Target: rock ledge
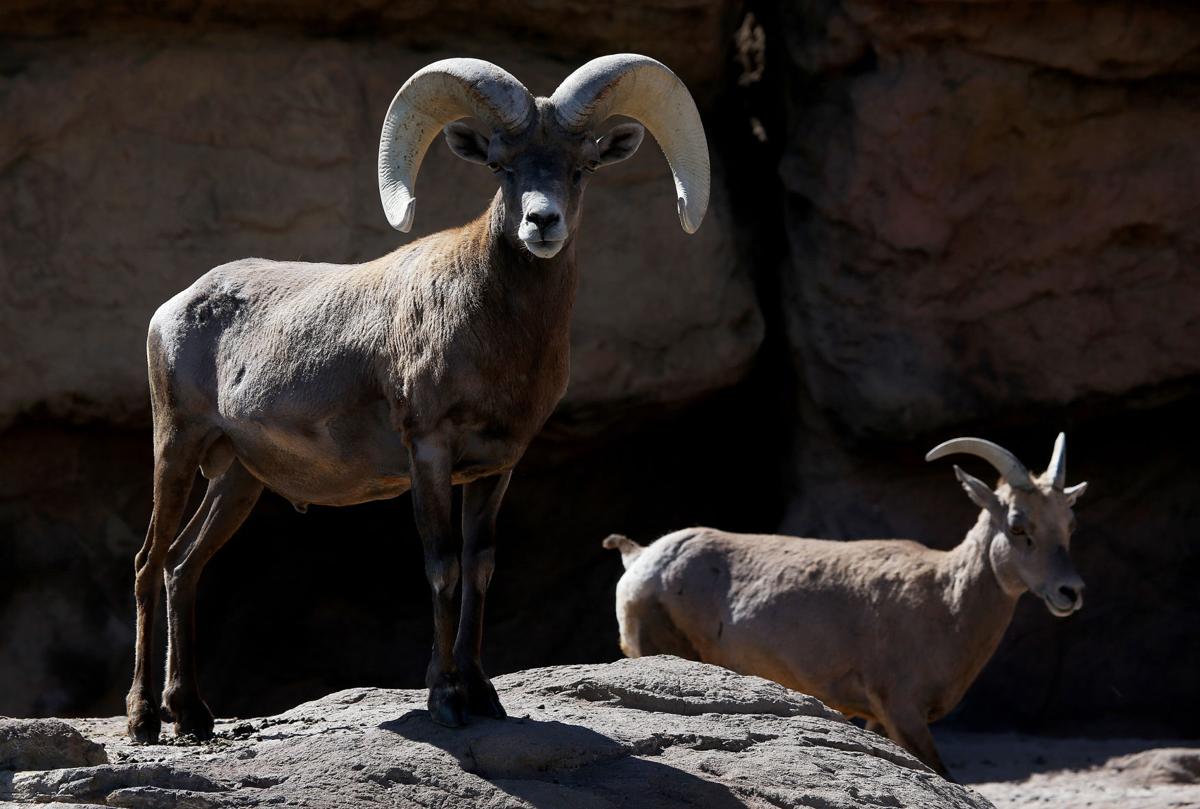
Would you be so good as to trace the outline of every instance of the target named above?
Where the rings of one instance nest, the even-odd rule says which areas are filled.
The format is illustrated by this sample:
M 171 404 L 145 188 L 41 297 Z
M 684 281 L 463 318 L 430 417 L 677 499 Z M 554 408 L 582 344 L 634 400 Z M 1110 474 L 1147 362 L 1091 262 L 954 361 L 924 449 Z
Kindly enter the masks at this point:
M 855 727 L 815 699 L 761 679 L 671 657 L 656 657 L 605 664 L 540 668 L 497 678 L 496 685 L 511 715 L 508 721 L 477 720 L 459 731 L 435 726 L 424 711 L 424 691 L 363 688 L 341 691 L 270 718 L 218 721 L 216 738 L 211 743 L 134 746 L 123 737 L 123 719 L 69 720 L 82 734 L 105 744 L 111 764 L 0 773 L 0 800 L 106 805 L 142 809 L 286 804 L 331 807 L 378 805 L 456 807 L 568 807 L 586 809 L 614 806 L 805 807 L 835 808 L 872 806 L 989 807 L 988 801 L 965 788 L 944 781 L 890 742 Z

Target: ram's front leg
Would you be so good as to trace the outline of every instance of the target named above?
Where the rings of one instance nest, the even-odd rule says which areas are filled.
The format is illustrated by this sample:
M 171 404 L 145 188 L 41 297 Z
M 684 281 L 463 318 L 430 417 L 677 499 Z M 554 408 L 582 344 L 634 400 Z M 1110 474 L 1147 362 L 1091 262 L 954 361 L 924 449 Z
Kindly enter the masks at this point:
M 471 713 L 501 719 L 507 716 L 494 689 L 481 664 L 482 630 L 485 597 L 495 565 L 495 526 L 497 514 L 512 473 L 506 473 L 474 481 L 464 486 L 463 505 L 463 557 L 462 611 L 453 654 L 468 691 L 468 706 Z
M 451 519 L 452 494 L 450 453 L 444 442 L 428 438 L 413 442 L 411 451 L 412 471 L 412 494 L 416 524 L 423 543 L 426 575 L 431 587 L 434 613 L 434 649 L 425 680 L 429 689 L 428 706 L 432 720 L 442 725 L 456 727 L 466 723 L 467 694 L 454 660 L 453 649 L 456 625 L 455 596 L 459 578 L 459 560 Z

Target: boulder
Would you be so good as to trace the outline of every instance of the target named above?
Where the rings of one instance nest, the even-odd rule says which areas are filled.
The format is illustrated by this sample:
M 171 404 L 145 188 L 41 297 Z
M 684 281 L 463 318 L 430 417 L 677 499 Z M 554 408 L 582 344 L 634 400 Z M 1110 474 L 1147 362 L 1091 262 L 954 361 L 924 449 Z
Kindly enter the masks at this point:
M 66 722 L 55 719 L 22 719 L 0 718 L 0 770 L 46 770 L 104 764 L 109 761 L 103 747 L 87 739 L 76 729 Z
M 1109 762 L 1107 766 L 1123 774 L 1131 781 L 1142 786 L 1167 785 L 1200 785 L 1200 749 L 1193 747 L 1170 747 L 1153 749 L 1120 757 Z
M 132 746 L 121 735 L 123 720 L 88 720 L 87 729 L 114 750 L 114 764 L 14 775 L 6 786 L 0 781 L 0 799 L 36 802 L 58 801 L 144 808 L 302 804 L 345 807 L 380 805 L 459 807 L 640 806 L 768 807 L 817 805 L 834 809 L 871 806 L 990 807 L 990 803 L 968 789 L 945 781 L 888 741 L 852 725 L 817 700 L 761 679 L 670 656 L 529 670 L 497 678 L 496 686 L 511 716 L 505 721 L 475 719 L 463 729 L 448 729 L 432 724 L 424 707 L 425 692 L 359 688 L 341 691 L 269 718 L 219 721 L 215 740 L 202 745 Z

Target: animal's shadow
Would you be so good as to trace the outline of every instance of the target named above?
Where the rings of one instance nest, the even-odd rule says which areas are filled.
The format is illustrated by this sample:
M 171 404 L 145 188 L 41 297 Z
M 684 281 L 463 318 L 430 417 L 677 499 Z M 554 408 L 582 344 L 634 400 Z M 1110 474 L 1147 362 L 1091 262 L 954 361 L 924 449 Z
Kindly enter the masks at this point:
M 739 809 L 745 806 L 725 785 L 704 779 L 668 764 L 651 761 L 616 740 L 585 727 L 562 722 L 512 718 L 502 721 L 473 718 L 468 726 L 454 730 L 434 724 L 426 711 L 414 709 L 378 727 L 413 741 L 429 744 L 451 754 L 465 771 L 484 778 L 499 789 L 541 809 L 561 809 L 564 805 L 580 808 L 616 805 L 668 807 L 673 806 L 702 806 L 708 809 Z M 647 750 L 645 755 L 654 755 L 658 750 Z
M 1065 771 L 1081 772 L 1105 766 L 1113 759 L 1164 747 L 1195 748 L 1195 740 L 1087 737 L 1083 738 L 1062 738 L 1011 733 L 978 733 L 948 730 L 935 731 L 935 737 L 948 767 L 960 783 L 969 784 L 992 782 L 1023 782 L 1035 774 Z

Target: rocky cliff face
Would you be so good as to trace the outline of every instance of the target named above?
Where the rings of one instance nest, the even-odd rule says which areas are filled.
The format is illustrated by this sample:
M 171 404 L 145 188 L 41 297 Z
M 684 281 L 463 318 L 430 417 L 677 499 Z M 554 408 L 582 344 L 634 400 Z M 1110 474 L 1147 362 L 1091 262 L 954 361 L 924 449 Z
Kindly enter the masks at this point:
M 401 243 L 379 212 L 373 169 L 379 122 L 395 88 L 418 67 L 450 53 L 494 59 L 543 94 L 590 55 L 639 50 L 671 64 L 694 90 L 706 119 L 717 177 L 710 216 L 694 238 L 678 230 L 667 171 L 655 146 L 596 178 L 585 207 L 571 386 L 561 409 L 520 469 L 501 518 L 502 548 L 489 619 L 487 658 L 496 671 L 617 656 L 611 597 L 620 566 L 597 542 L 613 530 L 643 539 L 691 523 L 836 536 L 911 536 L 946 548 L 974 519 L 947 469 L 923 468 L 922 452 L 953 433 L 985 434 L 1041 466 L 1058 429 L 1070 432 L 1070 478 L 1091 480 L 1074 549 L 1089 590 L 1086 610 L 1064 623 L 1023 602 L 1007 642 L 963 705 L 963 722 L 1116 722 L 1194 733 L 1197 597 L 1200 476 L 1184 452 L 1200 390 L 1200 230 L 1192 192 L 1199 182 L 1200 15 L 1189 5 L 813 2 L 787 5 L 688 0 L 613 5 L 525 2 L 474 10 L 466 3 L 177 2 L 156 6 L 20 0 L 0 14 L 0 531 L 0 713 L 116 712 L 131 662 L 131 564 L 149 513 L 149 449 L 142 340 L 152 310 L 211 266 L 246 255 L 349 262 L 377 256 Z M 263 714 L 351 685 L 417 686 L 430 645 L 428 603 L 406 501 L 298 515 L 270 496 L 207 571 L 200 604 L 201 676 L 219 714 Z M 490 177 L 435 146 L 422 173 L 416 236 L 473 217 L 491 197 Z
M 205 745 L 135 747 L 121 735 L 124 720 L 74 720 L 71 725 L 106 746 L 107 763 L 88 759 L 0 774 L 0 798 L 42 803 L 56 801 L 145 809 L 290 804 L 348 807 L 383 805 L 456 807 L 645 806 L 759 807 L 816 805 L 837 809 L 868 806 L 991 807 L 990 803 L 968 789 L 942 780 L 892 743 L 849 724 L 819 702 L 763 680 L 673 658 L 648 658 L 605 665 L 538 669 L 501 677 L 495 682 L 511 716 L 507 721 L 478 720 L 461 729 L 444 729 L 429 721 L 422 692 L 359 688 L 338 692 L 272 717 L 218 722 L 218 737 Z M 25 729 L 24 739 L 39 740 L 34 728 Z
M 847 2 L 787 18 L 785 65 L 790 81 L 787 147 L 780 169 L 787 198 L 787 229 L 793 260 L 786 278 L 788 335 L 803 382 L 814 403 L 854 434 L 893 441 L 922 436 L 967 422 L 1005 420 L 1027 408 L 1056 408 L 1151 387 L 1193 383 L 1200 368 L 1196 267 L 1200 257 L 1194 198 L 1200 170 L 1193 138 L 1200 129 L 1200 14 L 1151 6 L 1121 12 L 1114 4 L 1031 6 Z

